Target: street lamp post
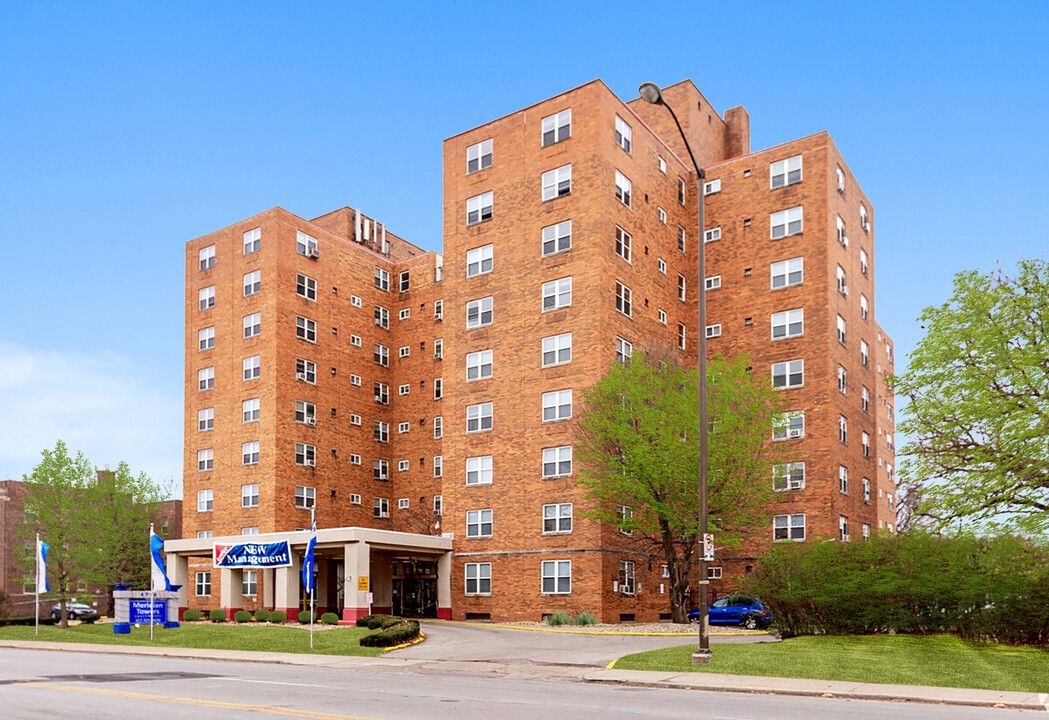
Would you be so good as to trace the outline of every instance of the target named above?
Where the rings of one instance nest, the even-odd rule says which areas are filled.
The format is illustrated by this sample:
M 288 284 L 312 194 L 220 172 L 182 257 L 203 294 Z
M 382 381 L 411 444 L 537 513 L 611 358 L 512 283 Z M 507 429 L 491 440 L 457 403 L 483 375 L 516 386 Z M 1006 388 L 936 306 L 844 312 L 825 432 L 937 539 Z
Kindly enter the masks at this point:
M 698 545 L 699 559 L 699 603 L 700 615 L 698 648 L 692 653 L 692 664 L 706 664 L 710 660 L 708 607 L 709 603 L 709 589 L 708 568 L 704 548 L 708 525 L 708 487 L 707 476 L 708 454 L 706 320 L 705 283 L 704 201 L 703 188 L 704 172 L 698 163 L 677 117 L 672 108 L 667 104 L 659 86 L 649 81 L 639 86 L 639 95 L 648 103 L 664 106 L 668 110 L 676 125 L 693 164 L 697 181 L 697 208 L 698 224 L 697 239 L 698 351 L 699 397 L 698 403 L 700 460 L 699 465 L 699 491 L 700 533 Z

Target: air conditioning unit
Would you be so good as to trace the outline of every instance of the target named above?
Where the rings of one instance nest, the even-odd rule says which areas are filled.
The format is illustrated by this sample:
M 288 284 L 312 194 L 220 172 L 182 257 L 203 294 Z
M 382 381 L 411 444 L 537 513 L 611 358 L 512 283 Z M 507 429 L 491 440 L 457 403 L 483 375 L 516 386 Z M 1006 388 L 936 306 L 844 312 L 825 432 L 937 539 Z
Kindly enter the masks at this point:
M 435 352 L 434 355 L 434 359 L 437 360 L 442 360 L 443 356 L 441 352 Z
M 378 477 L 377 476 L 377 480 L 382 481 L 387 481 L 388 479 L 388 474 L 384 473 L 380 473 Z
M 435 321 L 439 321 L 443 320 L 443 313 L 441 312 L 436 312 L 434 316 L 435 320 Z
M 380 511 L 379 518 L 389 518 L 389 514 L 388 511 Z
M 316 418 L 314 417 L 305 417 L 305 422 L 307 425 L 314 426 L 316 425 Z
M 383 403 L 382 397 L 377 395 L 375 396 L 374 397 L 374 402 L 379 403 Z
M 307 256 L 313 259 L 316 259 L 320 257 L 319 249 L 315 248 L 310 248 L 307 252 Z
M 306 381 L 307 377 L 306 373 L 296 373 L 296 379 L 300 381 Z
M 802 437 L 802 430 L 798 429 L 790 429 L 788 432 L 788 437 L 793 438 L 798 438 Z
M 306 458 L 304 462 L 304 465 L 308 467 L 315 467 L 315 459 Z

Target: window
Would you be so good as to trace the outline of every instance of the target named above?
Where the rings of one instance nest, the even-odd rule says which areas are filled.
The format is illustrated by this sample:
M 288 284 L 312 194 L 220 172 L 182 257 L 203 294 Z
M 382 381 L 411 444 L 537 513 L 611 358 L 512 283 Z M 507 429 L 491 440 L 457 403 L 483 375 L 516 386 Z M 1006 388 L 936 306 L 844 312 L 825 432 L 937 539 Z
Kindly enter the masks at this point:
M 398 510 L 405 510 L 409 509 L 410 505 L 410 498 L 399 498 L 398 501 Z
M 683 274 L 678 274 L 678 297 L 680 301 L 685 302 L 686 300 L 686 280 Z
M 435 478 L 439 478 L 443 476 L 443 456 L 434 456 L 433 461 L 433 475 Z
M 484 509 L 482 510 L 473 510 L 467 511 L 466 516 L 467 538 L 492 537 L 492 509 Z
M 785 540 L 802 541 L 805 539 L 805 514 L 795 514 L 793 515 L 778 515 L 774 517 L 774 540 L 785 541 Z
M 680 252 L 685 253 L 686 251 L 686 231 L 684 227 L 679 225 L 678 236 L 678 248 Z
M 242 465 L 254 465 L 259 463 L 259 449 L 260 443 L 258 441 L 242 443 Z
M 355 347 L 362 347 L 362 340 L 360 335 L 351 334 L 350 339 L 350 344 Z
M 618 583 L 620 595 L 634 595 L 636 590 L 635 565 L 635 561 L 619 561 L 619 572 Z
M 242 508 L 249 508 L 258 507 L 259 503 L 259 488 L 258 484 L 246 484 L 242 486 Z
M 242 363 L 242 372 L 243 380 L 247 381 L 260 378 L 261 372 L 261 355 L 256 355 L 244 359 Z
M 311 425 L 316 425 L 316 408 L 314 403 L 296 400 L 295 405 L 295 418 L 296 422 Z
M 248 231 L 243 234 L 243 254 L 246 255 L 250 254 L 259 250 L 261 245 L 261 228 L 255 228 Z
M 211 571 L 199 571 L 195 573 L 195 583 L 194 585 L 196 597 L 208 597 L 211 593 Z
M 493 474 L 493 459 L 491 455 L 485 456 L 468 457 L 466 460 L 466 486 L 492 484 Z
M 467 406 L 467 420 L 466 433 L 472 433 L 490 431 L 493 426 L 493 404 L 490 402 Z
M 572 446 L 561 446 L 560 447 L 544 448 L 542 452 L 543 463 L 542 478 L 551 478 L 568 476 L 572 474 Z
M 389 439 L 389 423 L 382 421 L 374 421 L 374 426 L 373 439 L 378 442 L 388 443 Z
M 572 389 L 549 392 L 542 395 L 542 402 L 543 406 L 542 415 L 543 422 L 550 422 L 570 419 L 572 414 Z
M 846 321 L 842 316 L 838 315 L 837 318 L 837 338 L 840 343 L 844 345 L 846 344 Z
M 376 518 L 389 518 L 389 502 L 388 498 L 377 498 L 374 499 L 373 508 L 373 516 Z
M 616 282 L 616 297 L 615 304 L 616 310 L 628 317 L 632 316 L 631 294 L 631 289 L 622 283 Z
M 709 195 L 714 194 L 720 192 L 721 188 L 721 179 L 716 179 L 705 183 L 703 189 L 704 195 Z
M 214 429 L 214 408 L 206 408 L 198 411 L 198 431 L 206 431 Z
M 542 339 L 542 367 L 554 366 L 571 362 L 572 356 L 572 333 L 565 333 L 559 335 L 546 337 Z
M 315 487 L 298 485 L 295 489 L 295 508 L 309 509 L 315 505 L 316 490 Z
M 570 306 L 572 299 L 572 277 L 567 277 L 543 283 L 542 288 L 542 311 L 544 312 Z
M 722 579 L 723 575 L 723 568 L 720 566 L 708 566 L 707 571 L 708 579 L 714 579 L 718 580 Z
M 374 324 L 384 329 L 389 329 L 389 310 L 383 306 L 376 305 L 374 308 Z
M 387 481 L 389 478 L 389 465 L 388 460 L 379 458 L 373 458 L 373 480 L 378 481 Z
M 804 359 L 775 363 L 772 366 L 773 389 L 784 389 L 798 387 L 804 385 Z
M 805 462 L 793 462 L 774 466 L 774 477 L 773 488 L 777 491 L 798 490 L 804 488 L 805 474 Z
M 361 426 L 362 422 L 361 416 L 357 414 L 350 414 L 350 424 L 353 426 Z
M 850 540 L 848 529 L 848 519 L 844 516 L 839 516 L 839 538 L 841 542 L 846 542 Z
M 571 249 L 572 232 L 572 224 L 570 220 L 542 228 L 542 254 L 544 257 L 554 254 L 567 251 Z
M 667 325 L 667 316 L 666 311 L 661 308 L 657 310 L 657 318 L 659 322 L 663 325 Z
M 722 235 L 720 227 L 716 227 L 705 231 L 704 236 L 704 242 L 707 243 L 715 241 L 720 240 Z
M 473 173 L 487 168 L 492 165 L 493 143 L 493 139 L 488 139 L 467 148 L 467 174 Z
M 399 348 L 399 357 L 403 358 L 404 357 L 408 357 L 410 354 L 410 346 L 403 346 Z
M 213 308 L 215 304 L 215 286 L 209 286 L 199 290 L 199 309 L 202 311 Z
M 362 307 L 362 302 L 361 298 L 355 295 L 351 295 L 351 306 L 358 308 Z
M 567 195 L 571 193 L 571 166 L 570 164 L 542 173 L 541 179 L 541 197 L 544 202 L 550 200 Z
M 705 278 L 705 290 L 710 290 L 717 289 L 721 287 L 721 276 L 719 275 Z
M 847 417 L 840 415 L 839 418 L 839 439 L 842 444 L 847 444 Z
M 493 193 L 489 191 L 480 195 L 472 197 L 467 200 L 467 225 L 470 226 L 491 220 L 493 215 Z
M 213 509 L 213 490 L 208 489 L 198 491 L 197 496 L 197 512 L 211 512 Z
M 870 536 L 870 525 L 865 523 L 861 527 L 862 537 L 867 540 Z
M 493 268 L 493 245 L 489 244 L 476 248 L 467 251 L 467 268 L 466 275 L 468 278 L 491 272 Z
M 657 268 L 660 273 L 666 275 L 667 273 L 667 265 L 664 259 L 658 257 L 657 262 Z
M 443 320 L 443 300 L 438 300 L 434 302 L 434 317 L 435 321 L 439 321 Z
M 774 189 L 801 182 L 802 178 L 802 156 L 798 155 L 787 159 L 771 163 L 770 170 L 770 188 Z
M 628 207 L 631 207 L 631 194 L 632 184 L 630 180 L 618 170 L 616 170 L 615 179 L 615 189 L 616 199 L 620 201 Z
M 865 431 L 861 431 L 861 446 L 863 455 L 866 459 L 870 457 L 870 435 Z
M 776 262 L 771 264 L 771 288 L 775 289 L 803 284 L 803 257 L 798 257 L 787 260 Z
M 386 383 L 376 382 L 373 384 L 374 398 L 375 402 L 382 405 L 389 405 L 389 387 Z
M 211 471 L 213 468 L 213 456 L 214 452 L 213 449 L 198 450 L 198 471 Z
M 870 394 L 868 388 L 865 386 L 861 386 L 861 407 L 864 412 L 869 412 Z
M 245 596 L 253 596 L 257 595 L 257 571 L 246 569 L 242 571 L 242 594 Z M 246 533 L 242 532 L 242 534 L 258 534 L 257 532 L 253 533 L 248 532 Z
M 296 248 L 298 253 L 308 257 L 319 258 L 318 247 L 318 243 L 317 239 L 301 231 L 297 231 L 297 241 Z
M 468 302 L 466 310 L 466 325 L 467 329 L 471 329 L 486 326 L 492 324 L 493 318 L 493 297 L 487 297 L 481 299 Z
M 844 193 L 845 189 L 845 176 L 844 172 L 839 165 L 836 169 L 837 189 L 840 193 Z
M 838 264 L 836 271 L 837 288 L 839 292 L 846 296 L 848 295 L 847 275 L 845 270 Z
M 844 494 L 848 494 L 848 469 L 844 466 L 839 465 L 839 491 Z
M 615 120 L 615 143 L 628 153 L 631 153 L 631 141 L 632 137 L 631 128 L 622 118 L 616 115 Z
M 254 313 L 243 317 L 243 337 L 246 339 L 259 336 L 261 333 L 261 313 Z
M 434 390 L 434 399 L 441 399 L 443 396 L 443 378 L 435 378 L 433 382 Z
M 199 254 L 199 269 L 203 271 L 212 267 L 215 265 L 216 249 L 214 245 L 212 245 L 200 249 Z
M 243 276 L 243 295 L 246 297 L 259 293 L 261 289 L 261 270 L 257 270 L 252 272 L 248 273 Z
M 777 313 L 773 313 L 771 317 L 772 339 L 774 340 L 801 336 L 804 332 L 804 312 L 803 308 L 799 308 Z
M 403 472 L 408 471 L 410 467 L 410 461 L 406 460 L 402 460 L 398 462 L 398 471 Z M 405 507 L 400 509 L 406 509 Z
M 666 160 L 661 156 L 657 156 L 657 166 L 660 172 L 666 174 L 667 170 Z
M 771 235 L 771 239 L 779 239 L 784 237 L 801 233 L 803 229 L 803 208 L 800 206 L 773 213 L 770 217 Z
M 375 266 L 373 276 L 374 286 L 383 291 L 389 291 L 390 281 L 390 273 L 382 268 L 376 267 Z
M 351 385 L 356 387 L 360 387 L 362 383 L 362 379 L 360 375 L 352 374 L 350 376 L 350 381 Z
M 804 433 L 804 412 L 792 412 L 784 414 L 776 423 L 773 429 L 773 440 L 784 440 L 803 437 Z
M 863 498 L 865 503 L 869 504 L 871 499 L 871 483 L 869 478 L 862 478 Z
M 706 325 L 706 338 L 713 338 L 720 337 L 722 333 L 722 328 L 720 324 Z M 679 349 L 685 349 L 684 339 L 685 341 L 684 332 L 685 327 L 682 323 L 679 327 L 680 330 L 679 335 Z
M 662 224 L 666 224 L 667 220 L 667 216 L 665 210 L 661 207 L 657 207 L 657 216 L 659 220 Z
M 312 301 L 316 301 L 317 297 L 317 280 L 302 274 L 297 274 L 296 287 L 296 293 L 300 296 Z
M 571 594 L 571 560 L 553 560 L 541 562 L 541 593 L 546 594 Z
M 864 367 L 868 367 L 869 363 L 869 347 L 866 341 L 861 340 L 860 347 L 861 361 Z
M 375 343 L 373 349 L 373 359 L 376 364 L 385 367 L 389 367 L 389 348 L 379 343 Z
M 197 538 L 200 539 L 210 538 L 213 537 L 213 531 L 209 530 L 202 531 L 197 531 Z
M 685 206 L 686 204 L 686 184 L 683 178 L 678 178 L 677 198 L 680 205 Z
M 311 467 L 315 466 L 316 458 L 316 448 L 312 445 L 301 443 L 295 443 L 295 459 L 296 465 Z
M 408 433 L 410 430 L 410 422 L 400 422 L 398 425 L 398 433 L 401 434 Z
M 893 406 L 887 404 L 886 407 L 886 411 L 887 417 L 890 421 L 891 420 L 893 419 Z
M 615 250 L 617 254 L 628 262 L 631 262 L 631 235 L 617 225 L 615 236 Z
M 632 355 L 632 343 L 622 338 L 617 336 L 616 341 L 616 361 L 622 363 L 626 363 Z
M 296 379 L 313 384 L 316 382 L 316 363 L 300 358 L 296 358 Z
M 312 342 L 316 343 L 316 322 L 307 318 L 300 316 L 296 316 L 296 337 Z
M 867 297 L 861 293 L 860 300 L 861 318 L 866 322 L 869 318 L 869 305 Z
M 838 390 L 843 394 L 847 394 L 847 372 L 844 366 L 839 365 L 837 374 L 838 380 Z
M 433 425 L 433 436 L 435 439 L 439 439 L 443 437 L 443 417 L 438 416 L 434 418 Z
M 544 504 L 542 509 L 543 525 L 543 534 L 564 533 L 568 533 L 572 531 L 572 503 Z
M 435 516 L 439 516 L 443 514 L 443 497 L 440 495 L 435 495 L 433 499 L 433 511 Z
M 885 348 L 886 352 L 887 361 L 892 362 L 892 356 L 893 350 L 892 345 L 886 344 Z
M 466 595 L 487 595 L 491 593 L 491 563 L 465 563 L 465 586 L 464 590 Z
M 554 115 L 549 116 L 542 119 L 542 146 L 545 147 L 567 139 L 571 136 L 571 107 Z
M 866 277 L 868 276 L 868 258 L 867 254 L 865 250 L 861 248 L 859 252 L 860 264 L 861 269 L 861 273 Z
M 398 386 L 398 394 L 401 396 L 408 395 L 410 392 L 410 384 L 403 384 Z
M 869 222 L 867 209 L 863 203 L 860 203 L 860 222 L 861 226 L 864 231 L 869 231 Z
M 198 331 L 198 347 L 200 351 L 203 351 L 213 349 L 215 344 L 215 327 L 208 327 Z

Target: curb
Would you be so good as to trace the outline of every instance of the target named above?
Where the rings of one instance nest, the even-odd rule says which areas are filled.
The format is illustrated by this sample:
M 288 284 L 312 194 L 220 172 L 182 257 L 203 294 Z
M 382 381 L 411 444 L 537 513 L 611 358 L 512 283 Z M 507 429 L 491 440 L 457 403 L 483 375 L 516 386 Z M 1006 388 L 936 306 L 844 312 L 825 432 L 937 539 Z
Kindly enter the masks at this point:
M 506 629 L 533 632 L 540 632 L 608 636 L 634 636 L 657 637 L 698 637 L 698 631 L 692 632 L 654 632 L 608 631 L 565 629 L 554 627 L 535 627 L 504 624 L 478 623 L 459 621 L 426 619 L 426 623 L 486 628 Z M 711 632 L 708 636 L 726 636 L 769 635 L 767 632 L 758 630 L 743 630 L 738 632 Z
M 426 634 L 420 631 L 418 635 L 410 641 L 383 649 L 383 654 L 388 652 L 413 646 L 423 642 L 426 640 Z

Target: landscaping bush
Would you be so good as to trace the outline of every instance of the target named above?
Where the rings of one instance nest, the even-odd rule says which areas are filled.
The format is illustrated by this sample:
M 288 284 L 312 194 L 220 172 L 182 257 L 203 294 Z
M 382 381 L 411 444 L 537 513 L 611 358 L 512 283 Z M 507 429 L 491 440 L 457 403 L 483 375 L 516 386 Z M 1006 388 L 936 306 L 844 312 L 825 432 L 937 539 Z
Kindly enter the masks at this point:
M 209 618 L 212 622 L 219 623 L 227 621 L 227 614 L 225 610 L 221 609 L 214 609 L 209 612 Z
M 572 617 L 568 613 L 560 612 L 556 612 L 546 617 L 546 623 L 551 626 L 555 626 L 568 625 L 572 623 Z
M 309 611 L 302 611 L 298 613 L 297 619 L 300 624 L 309 624 L 311 621 L 316 622 L 316 613 Z
M 183 612 L 183 620 L 187 622 L 193 622 L 201 620 L 202 615 L 201 611 L 193 609 L 189 609 Z
M 253 616 L 251 612 L 246 610 L 239 610 L 234 613 L 234 620 L 238 623 L 246 623 L 251 621 Z
M 86 624 L 94 624 L 101 616 L 97 613 L 88 613 L 78 617 L 79 621 Z
M 270 622 L 280 624 L 287 622 L 288 617 L 286 611 L 272 611 L 270 614 Z
M 585 611 L 579 613 L 574 620 L 574 625 L 585 626 L 597 625 L 597 619 L 595 615 Z
M 361 638 L 359 644 L 366 647 L 389 647 L 407 642 L 419 636 L 419 623 L 414 620 L 400 620 L 396 624 L 386 627 L 378 632 Z
M 21 616 L 17 617 L 11 617 L 0 619 L 0 627 L 7 626 L 33 626 L 36 621 L 34 616 Z M 40 625 L 54 625 L 58 624 L 50 615 L 40 617 L 39 621 Z
M 370 629 L 382 629 L 395 625 L 403 620 L 403 618 L 385 614 L 376 614 L 360 617 L 356 622 L 357 627 L 366 627 Z
M 271 612 L 265 609 L 260 609 L 255 611 L 254 616 L 256 621 L 261 622 L 268 622 L 271 618 Z
M 339 617 L 336 613 L 330 612 L 325 612 L 320 618 L 320 622 L 329 625 L 337 625 L 339 621 Z

